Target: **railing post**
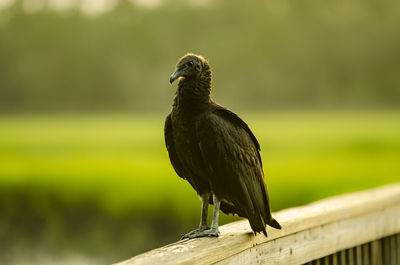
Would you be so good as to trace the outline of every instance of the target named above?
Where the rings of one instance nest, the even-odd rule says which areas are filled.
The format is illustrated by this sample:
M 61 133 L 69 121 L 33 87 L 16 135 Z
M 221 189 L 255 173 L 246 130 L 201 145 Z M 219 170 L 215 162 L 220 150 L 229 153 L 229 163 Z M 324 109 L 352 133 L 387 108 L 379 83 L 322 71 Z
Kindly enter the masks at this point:
M 371 260 L 372 265 L 383 265 L 382 262 L 382 251 L 381 240 L 376 240 L 371 243 Z

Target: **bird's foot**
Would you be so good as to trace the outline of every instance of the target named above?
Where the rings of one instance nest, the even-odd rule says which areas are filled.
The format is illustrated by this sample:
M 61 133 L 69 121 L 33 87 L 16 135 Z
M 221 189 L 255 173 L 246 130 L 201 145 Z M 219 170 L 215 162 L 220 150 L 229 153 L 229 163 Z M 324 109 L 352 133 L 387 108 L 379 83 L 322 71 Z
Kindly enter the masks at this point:
M 190 239 L 204 237 L 217 237 L 219 236 L 219 232 L 218 228 L 209 228 L 208 226 L 204 226 L 190 232 L 184 235 L 182 235 L 181 240 L 184 239 Z
M 200 226 L 199 228 L 192 231 L 188 233 L 181 236 L 181 239 L 191 238 L 195 238 L 196 237 L 192 237 L 195 235 L 206 230 L 210 229 L 211 228 L 206 225 L 204 226 Z

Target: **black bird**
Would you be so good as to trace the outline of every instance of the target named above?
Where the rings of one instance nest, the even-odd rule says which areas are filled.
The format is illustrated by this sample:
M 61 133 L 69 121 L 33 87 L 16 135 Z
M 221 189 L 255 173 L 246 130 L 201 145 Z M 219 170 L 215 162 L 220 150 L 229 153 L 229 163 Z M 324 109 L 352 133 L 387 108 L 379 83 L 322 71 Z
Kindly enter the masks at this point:
M 212 76 L 209 64 L 202 56 L 189 53 L 182 57 L 176 65 L 176 69 L 170 78 L 170 83 L 179 78 L 179 82 L 171 113 L 167 116 L 164 129 L 166 146 L 168 151 L 170 160 L 176 172 L 181 178 L 186 179 L 197 192 L 202 201 L 201 220 L 199 228 L 182 236 L 182 238 L 194 238 L 208 236 L 218 237 L 218 218 L 220 209 L 227 214 L 235 214 L 247 218 L 254 233 L 261 232 L 267 237 L 266 224 L 278 229 L 282 226 L 271 216 L 268 196 L 266 186 L 264 182 L 259 143 L 247 124 L 234 113 L 218 105 L 211 100 L 211 82 Z M 213 216 L 211 228 L 207 226 L 207 211 L 209 203 L 214 205 Z

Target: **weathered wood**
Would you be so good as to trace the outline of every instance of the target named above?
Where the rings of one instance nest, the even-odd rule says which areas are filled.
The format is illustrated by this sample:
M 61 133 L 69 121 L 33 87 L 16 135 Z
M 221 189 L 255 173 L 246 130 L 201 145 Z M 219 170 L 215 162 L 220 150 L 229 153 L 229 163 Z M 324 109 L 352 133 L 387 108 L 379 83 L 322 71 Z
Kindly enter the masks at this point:
M 397 265 L 396 258 L 396 248 L 395 235 L 389 238 L 390 242 L 390 264 L 393 265 Z
M 217 238 L 205 238 L 180 241 L 161 248 L 150 251 L 118 264 L 119 265 L 154 264 L 273 264 L 278 265 L 303 264 L 326 256 L 342 250 L 358 246 L 371 241 L 400 232 L 400 183 L 379 188 L 335 197 L 316 202 L 302 207 L 287 209 L 274 214 L 275 218 L 281 223 L 283 230 L 268 229 L 268 238 L 261 235 L 253 236 L 247 220 L 240 221 L 225 225 L 220 227 L 221 236 Z M 371 251 L 379 251 L 373 247 Z M 372 264 L 381 264 L 375 262 L 374 258 Z
M 247 251 L 229 257 L 217 264 L 234 264 L 236 260 L 240 260 L 242 265 L 247 260 L 250 265 L 259 261 L 266 264 L 301 264 L 330 254 L 342 249 L 346 249 L 369 241 L 376 236 L 372 227 L 375 225 L 384 226 L 390 218 L 398 218 L 400 221 L 400 206 L 389 209 L 390 214 L 383 216 L 379 213 L 371 214 L 341 221 L 340 223 L 333 223 L 326 225 L 322 228 L 318 227 L 298 232 L 294 234 L 283 237 L 276 240 L 257 245 L 252 248 L 253 252 Z M 347 252 L 346 264 L 350 265 L 354 264 L 354 259 L 353 250 L 351 249 Z M 253 255 L 255 250 L 258 255 Z M 292 255 L 289 253 L 292 248 Z M 369 225 L 361 225 L 363 224 L 371 224 Z
M 332 265 L 338 265 L 338 253 L 334 253 L 332 257 Z
M 350 265 L 354 265 L 354 249 L 352 248 L 351 247 L 348 251 L 348 264 Z
M 344 250 L 340 252 L 340 259 L 341 265 L 346 265 L 348 264 L 346 260 L 347 260 L 347 258 L 346 251 Z
M 356 265 L 363 265 L 362 262 L 362 246 L 360 245 L 356 247 Z
M 363 265 L 370 265 L 370 244 L 368 243 L 369 244 L 364 244 L 363 247 Z
M 396 248 L 397 260 L 397 264 L 400 264 L 400 234 L 397 234 L 396 237 Z
M 384 257 L 384 262 L 382 262 L 386 265 L 390 265 L 390 241 L 389 237 L 387 237 L 383 239 L 383 243 L 384 249 L 383 247 L 384 252 L 383 259 Z
M 382 262 L 382 251 L 381 240 L 376 240 L 371 243 L 371 253 L 372 265 L 383 265 Z

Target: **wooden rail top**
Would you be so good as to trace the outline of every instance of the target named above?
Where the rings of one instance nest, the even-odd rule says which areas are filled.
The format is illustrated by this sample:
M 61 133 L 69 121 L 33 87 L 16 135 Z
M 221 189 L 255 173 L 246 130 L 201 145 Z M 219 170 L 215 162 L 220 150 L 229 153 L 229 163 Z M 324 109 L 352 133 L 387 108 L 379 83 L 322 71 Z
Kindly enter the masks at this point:
M 341 250 L 369 242 L 382 237 L 400 233 L 400 182 L 394 184 L 373 189 L 329 198 L 300 207 L 286 209 L 273 214 L 274 218 L 282 225 L 282 231 L 267 227 L 268 238 L 261 234 L 254 236 L 247 220 L 237 221 L 220 227 L 220 238 L 204 238 L 184 240 L 144 253 L 122 262 L 117 265 L 156 264 L 284 264 L 302 264 L 334 253 Z

